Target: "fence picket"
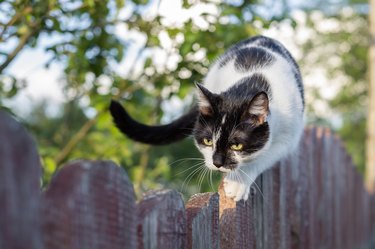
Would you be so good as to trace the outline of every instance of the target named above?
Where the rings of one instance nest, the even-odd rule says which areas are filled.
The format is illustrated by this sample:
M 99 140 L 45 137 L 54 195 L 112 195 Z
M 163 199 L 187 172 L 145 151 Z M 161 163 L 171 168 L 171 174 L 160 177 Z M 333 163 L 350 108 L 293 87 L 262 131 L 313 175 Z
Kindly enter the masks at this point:
M 341 218 L 343 215 L 343 211 L 341 207 L 340 209 L 340 204 L 344 198 L 343 192 L 344 178 L 341 170 L 339 166 L 341 166 L 341 162 L 340 143 L 335 139 L 332 145 L 332 155 L 334 155 L 332 162 L 331 160 L 332 172 L 331 178 L 332 184 L 332 194 L 333 200 L 332 198 L 333 204 L 332 202 L 333 208 L 333 236 L 332 241 L 333 245 L 332 248 L 343 248 L 342 241 L 342 227 Z
M 139 247 L 141 249 L 156 249 L 161 248 L 165 249 L 186 248 L 187 244 L 186 234 L 187 232 L 186 216 L 184 204 L 180 193 L 174 190 L 159 190 L 157 191 L 151 191 L 146 193 L 138 205 L 138 228 L 137 226 Z
M 7 114 L 4 112 L 0 111 L 0 249 L 16 248 L 19 249 L 38 249 L 43 248 L 40 227 L 40 217 L 39 213 L 40 197 L 39 181 L 41 174 L 40 160 L 34 143 L 23 127 Z
M 263 193 L 263 214 L 262 218 L 263 222 L 263 244 L 264 248 L 280 248 L 279 239 L 279 216 L 279 194 L 277 190 L 281 189 L 280 188 L 280 169 L 278 164 L 277 166 L 263 173 L 262 189 Z
M 107 161 L 77 161 L 63 167 L 53 179 L 50 185 L 44 194 L 42 211 L 44 218 L 43 227 L 45 246 L 49 249 L 61 248 L 78 249 L 97 249 L 101 248 L 122 249 L 132 249 L 136 247 L 136 221 L 135 198 L 132 184 L 122 168 L 117 167 L 114 163 Z
M 302 242 L 305 241 L 304 228 L 304 220 L 303 216 L 305 209 L 302 208 L 303 203 L 302 199 L 306 197 L 306 181 L 299 183 L 300 179 L 306 167 L 298 167 L 302 162 L 301 156 L 303 155 L 304 151 L 304 146 L 305 142 L 301 141 L 300 145 L 301 149 L 299 154 L 295 155 L 296 160 L 292 160 L 289 156 L 288 160 L 282 163 L 281 167 L 287 167 L 282 171 L 282 186 L 284 186 L 283 194 L 285 197 L 283 201 L 283 205 L 285 216 L 281 219 L 285 219 L 288 225 L 285 229 L 286 230 L 282 229 L 283 237 L 286 236 L 286 246 L 283 248 L 290 249 L 298 249 L 302 248 Z
M 188 232 L 187 238 L 188 240 L 188 248 L 191 249 L 199 248 L 214 249 L 220 249 L 219 230 L 219 197 L 217 193 L 204 193 L 194 195 L 190 198 L 186 205 L 187 216 Z
M 223 187 L 223 182 L 219 187 L 219 193 L 220 199 L 219 203 L 220 231 L 220 248 L 223 249 L 232 249 L 230 248 L 236 249 L 235 243 L 237 230 L 236 223 L 236 211 L 235 213 L 236 203 L 231 199 L 226 197 Z M 253 219 L 249 219 L 249 223 L 253 223 Z M 248 236 L 251 237 L 254 235 L 249 232 Z
M 294 161 L 289 157 L 285 160 L 280 163 L 280 176 L 279 202 L 280 206 L 279 217 L 279 223 L 280 249 L 292 249 L 292 230 L 293 232 L 292 224 L 295 224 L 295 218 L 296 212 L 295 203 L 293 203 L 293 198 L 292 193 L 293 189 L 292 182 L 292 168 L 298 164 L 293 164 Z M 297 153 L 295 162 L 298 163 L 298 159 L 299 155 Z

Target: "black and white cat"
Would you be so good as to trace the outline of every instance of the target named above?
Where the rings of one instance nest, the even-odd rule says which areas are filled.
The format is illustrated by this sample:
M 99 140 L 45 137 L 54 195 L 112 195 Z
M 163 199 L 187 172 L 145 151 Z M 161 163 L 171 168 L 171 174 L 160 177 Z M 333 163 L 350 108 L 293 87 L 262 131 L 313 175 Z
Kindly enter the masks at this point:
M 202 84 L 198 84 L 198 105 L 170 124 L 158 126 L 149 126 L 139 123 L 130 117 L 121 105 L 115 101 L 111 102 L 110 110 L 117 127 L 130 138 L 140 142 L 157 145 L 171 143 L 193 134 L 197 147 L 204 156 L 206 165 L 210 170 L 218 170 L 226 173 L 224 180 L 224 189 L 227 196 L 232 198 L 236 201 L 247 199 L 251 185 L 260 174 L 271 167 L 279 160 L 297 149 L 303 131 L 304 101 L 304 94 L 302 81 L 298 66 L 290 54 L 278 41 L 262 36 L 258 36 L 243 41 L 229 48 L 211 67 Z

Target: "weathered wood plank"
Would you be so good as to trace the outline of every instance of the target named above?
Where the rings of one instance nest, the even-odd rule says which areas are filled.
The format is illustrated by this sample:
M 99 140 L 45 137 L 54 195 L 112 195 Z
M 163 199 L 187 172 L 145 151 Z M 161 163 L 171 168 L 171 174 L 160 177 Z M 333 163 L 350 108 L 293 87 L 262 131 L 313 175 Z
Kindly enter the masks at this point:
M 292 172 L 293 176 L 293 185 L 297 192 L 294 201 L 297 208 L 296 213 L 298 214 L 296 222 L 293 226 L 291 233 L 292 233 L 292 249 L 302 249 L 309 248 L 310 242 L 310 194 L 311 196 L 310 187 L 310 171 L 312 167 L 313 153 L 314 149 L 312 136 L 315 136 L 314 130 L 310 128 L 305 130 L 304 135 L 302 143 L 301 153 L 298 164 L 294 167 Z
M 361 182 L 361 200 L 362 212 L 359 209 L 358 212 L 360 213 L 361 217 L 361 225 L 360 223 L 361 229 L 361 233 L 362 235 L 360 243 L 361 248 L 367 244 L 371 239 L 370 228 L 370 222 L 369 218 L 371 217 L 370 214 L 369 197 L 368 193 L 364 188 L 363 182 L 361 178 L 360 184 Z
M 263 236 L 264 230 L 264 224 L 263 220 L 264 212 L 263 208 L 264 204 L 264 196 L 262 193 L 262 188 L 264 179 L 262 175 L 256 179 L 255 184 L 253 184 L 252 189 L 251 196 L 249 196 L 248 211 L 250 214 L 253 221 L 250 226 L 253 238 L 250 242 L 253 247 L 257 249 L 261 249 L 264 248 L 264 240 L 263 242 L 264 234 Z M 238 218 L 241 219 L 241 217 Z
M 332 177 L 334 159 L 336 155 L 332 154 L 332 135 L 329 129 L 324 129 L 321 135 L 321 145 L 320 149 L 321 153 L 320 163 L 320 167 L 322 183 L 322 192 L 320 193 L 322 202 L 322 209 L 320 212 L 320 220 L 321 240 L 322 242 L 320 248 L 325 249 L 329 249 L 333 248 L 333 218 L 334 214 L 333 205 L 333 181 Z
M 324 196 L 324 179 L 323 166 L 322 164 L 324 160 L 322 153 L 322 149 L 321 149 L 324 145 L 323 141 L 324 129 L 319 127 L 316 131 L 316 137 L 314 145 L 315 145 L 315 159 L 314 167 L 312 170 L 312 174 L 314 178 L 312 180 L 312 187 L 315 191 L 314 190 L 315 195 L 313 200 L 310 200 L 313 202 L 314 208 L 313 207 L 314 216 L 311 221 L 314 222 L 314 238 L 315 248 L 325 248 L 325 242 L 324 233 L 325 235 L 324 220 L 325 220 L 324 213 L 326 210 Z
M 159 190 L 147 192 L 138 205 L 138 211 L 137 215 L 138 219 L 138 248 L 145 249 L 156 249 L 161 248 L 165 249 L 186 248 L 187 244 L 186 236 L 187 234 L 187 226 L 185 209 L 181 194 L 174 190 Z
M 50 185 L 44 194 L 43 209 L 44 222 L 43 226 L 45 247 L 51 249 L 59 248 L 80 249 L 119 248 L 123 249 L 127 248 L 132 249 L 136 248 L 136 212 L 135 197 L 133 187 L 128 177 L 123 169 L 108 161 L 77 161 L 63 167 L 53 179 Z
M 38 249 L 43 248 L 40 227 L 39 203 L 40 199 L 40 181 L 41 173 L 40 160 L 34 143 L 23 127 L 7 114 L 7 113 L 0 111 L 0 248 L 3 249 Z
M 361 220 L 361 214 L 364 212 L 363 207 L 361 204 L 361 188 L 363 184 L 361 177 L 360 177 L 358 172 L 356 170 L 355 175 L 355 190 L 356 194 L 355 197 L 355 201 L 356 205 L 354 207 L 355 225 L 354 223 L 355 235 L 355 248 L 359 248 L 360 243 L 362 239 L 363 234 L 362 227 L 363 224 Z
M 316 129 L 312 127 L 309 139 L 310 139 L 310 148 L 308 152 L 307 158 L 308 166 L 307 178 L 309 182 L 308 191 L 308 197 L 309 195 L 308 204 L 308 214 L 309 212 L 308 221 L 308 239 L 306 248 L 311 249 L 318 248 L 317 233 L 317 204 L 319 203 L 318 196 L 318 189 L 317 175 L 316 164 L 317 162 L 316 157 L 317 145 Z
M 297 160 L 293 160 L 293 158 L 290 158 L 287 163 L 288 164 L 285 171 L 283 171 L 282 178 L 285 174 L 286 179 L 282 181 L 284 186 L 286 184 L 284 192 L 286 196 L 284 200 L 287 214 L 284 219 L 288 219 L 289 227 L 285 231 L 285 237 L 289 234 L 288 245 L 284 248 L 297 249 L 303 248 L 301 244 L 305 241 L 304 237 L 303 220 L 304 222 L 302 205 L 303 203 L 302 199 L 306 196 L 307 188 L 306 181 L 300 183 L 300 179 L 302 178 L 302 174 L 306 168 L 302 156 L 304 155 L 305 145 L 305 138 L 301 142 L 299 154 L 296 156 Z
M 375 248 L 375 195 L 371 195 L 369 196 L 370 200 L 369 202 L 370 210 L 370 219 L 369 217 L 370 223 L 370 234 L 371 238 L 369 244 L 368 242 L 369 248 Z
M 188 232 L 187 238 L 188 248 L 193 249 L 197 248 L 208 249 L 220 249 L 219 218 L 219 195 L 216 193 L 204 193 L 194 195 L 190 198 L 186 205 Z
M 263 202 L 264 200 L 262 192 L 263 192 L 262 187 L 263 176 L 260 176 L 251 187 L 251 190 L 247 202 L 241 201 L 236 203 L 235 213 L 236 231 L 236 240 L 235 242 L 236 248 L 242 249 L 263 248 L 264 229 L 263 218 Z M 244 233 L 240 232 L 244 230 Z
M 355 213 L 354 215 L 355 209 L 355 204 L 356 206 L 355 199 L 356 192 L 355 187 L 355 178 L 354 173 L 355 175 L 355 170 L 350 167 L 346 161 L 346 167 L 348 168 L 347 170 L 349 174 L 348 175 L 349 179 L 348 180 L 348 194 L 347 192 L 349 204 L 348 207 L 348 226 L 347 230 L 348 240 L 348 249 L 353 248 L 355 248 L 355 226 L 354 228 L 355 220 Z M 346 156 L 346 160 L 348 160 L 349 159 L 347 155 Z
M 236 231 L 236 222 L 235 224 L 236 216 L 236 203 L 231 199 L 226 197 L 223 187 L 223 182 L 222 181 L 219 187 L 220 204 L 219 202 L 220 232 L 220 249 L 228 249 L 232 248 L 235 249 Z M 245 220 L 249 217 L 244 217 Z
M 293 167 L 296 167 L 299 162 L 299 153 L 302 151 L 298 151 L 295 156 L 295 161 L 290 156 L 280 163 L 280 182 L 279 199 L 280 204 L 279 219 L 280 249 L 292 249 L 292 218 L 295 214 L 295 208 L 293 208 L 293 196 L 291 195 L 293 191 L 292 181 L 292 177 L 291 173 Z
M 279 194 L 280 186 L 280 166 L 278 163 L 276 166 L 269 170 L 263 173 L 262 189 L 263 193 L 263 248 L 280 248 L 279 214 L 280 210 L 279 200 L 280 192 Z
M 263 241 L 264 234 L 263 231 L 263 195 L 261 194 L 262 190 L 262 176 L 260 176 L 252 186 L 248 200 L 236 202 L 231 199 L 226 197 L 224 191 L 222 183 L 219 188 L 220 202 L 220 248 L 225 249 L 252 249 L 263 248 L 264 239 Z
M 333 201 L 333 239 L 332 237 L 333 247 L 331 248 L 343 248 L 342 239 L 342 233 L 343 229 L 342 227 L 343 223 L 341 218 L 343 215 L 343 209 L 341 208 L 341 204 L 344 199 L 344 187 L 345 181 L 344 183 L 345 178 L 341 168 L 342 164 L 342 150 L 340 142 L 335 138 L 334 143 L 332 146 L 332 155 L 334 155 L 332 162 L 332 178 L 331 176 L 332 181 Z

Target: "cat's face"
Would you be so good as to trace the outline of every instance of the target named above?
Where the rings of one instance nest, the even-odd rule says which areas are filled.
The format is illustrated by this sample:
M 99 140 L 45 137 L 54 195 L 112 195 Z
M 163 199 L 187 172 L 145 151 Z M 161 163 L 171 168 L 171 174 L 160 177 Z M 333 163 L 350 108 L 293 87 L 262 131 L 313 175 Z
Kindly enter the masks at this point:
M 268 104 L 268 98 L 265 92 L 252 93 L 252 98 L 242 98 L 232 93 L 214 94 L 210 92 L 202 86 L 198 84 L 199 92 L 199 108 L 200 114 L 195 127 L 194 137 L 197 146 L 205 158 L 206 166 L 211 169 L 226 172 L 234 170 L 244 162 L 250 161 L 266 144 L 269 138 L 269 127 L 266 119 L 269 111 Z

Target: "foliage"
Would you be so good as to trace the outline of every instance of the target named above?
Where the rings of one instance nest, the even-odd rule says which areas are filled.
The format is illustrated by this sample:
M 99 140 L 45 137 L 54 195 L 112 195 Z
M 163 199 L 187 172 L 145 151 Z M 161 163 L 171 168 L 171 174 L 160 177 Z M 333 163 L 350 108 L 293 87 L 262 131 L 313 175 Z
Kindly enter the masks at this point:
M 329 123 L 337 131 L 344 142 L 346 147 L 361 171 L 364 171 L 365 161 L 366 121 L 367 117 L 367 62 L 368 38 L 367 15 L 360 14 L 354 8 L 348 7 L 338 12 L 334 15 L 325 15 L 319 11 L 313 11 L 307 17 L 307 26 L 310 27 L 310 39 L 299 45 L 303 48 L 304 54 L 301 63 L 305 70 L 305 74 L 314 74 L 317 65 L 325 70 L 325 74 L 329 85 L 323 88 L 318 84 L 310 90 L 308 98 L 315 100 L 309 102 L 316 104 L 318 99 L 327 104 L 324 107 L 320 106 L 310 106 L 310 122 L 317 123 L 324 119 L 325 124 Z

